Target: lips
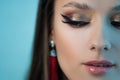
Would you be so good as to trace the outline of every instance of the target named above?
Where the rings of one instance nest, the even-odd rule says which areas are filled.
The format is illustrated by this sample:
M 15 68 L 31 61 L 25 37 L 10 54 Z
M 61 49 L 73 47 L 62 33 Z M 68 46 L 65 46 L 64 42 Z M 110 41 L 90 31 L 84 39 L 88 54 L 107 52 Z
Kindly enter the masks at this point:
M 89 61 L 85 63 L 83 63 L 87 68 L 88 71 L 93 74 L 102 74 L 106 73 L 112 68 L 116 65 L 112 63 L 112 62 L 104 60 L 100 61 L 95 60 L 93 61 Z
M 102 61 L 91 61 L 84 63 L 85 65 L 98 67 L 111 67 L 115 65 L 111 62 L 104 60 Z

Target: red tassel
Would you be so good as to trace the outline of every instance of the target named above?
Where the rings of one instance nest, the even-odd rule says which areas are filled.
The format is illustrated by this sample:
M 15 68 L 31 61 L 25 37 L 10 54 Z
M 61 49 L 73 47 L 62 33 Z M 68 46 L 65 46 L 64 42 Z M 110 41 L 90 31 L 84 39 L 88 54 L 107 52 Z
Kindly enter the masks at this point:
M 57 58 L 54 56 L 50 56 L 50 80 L 58 80 L 58 76 L 57 65 Z

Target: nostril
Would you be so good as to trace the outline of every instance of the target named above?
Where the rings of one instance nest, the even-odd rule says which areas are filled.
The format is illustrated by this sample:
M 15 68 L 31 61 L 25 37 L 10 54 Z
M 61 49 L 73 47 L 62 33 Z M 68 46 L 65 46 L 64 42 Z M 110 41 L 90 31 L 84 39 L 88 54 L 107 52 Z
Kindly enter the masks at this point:
M 104 50 L 108 50 L 107 46 L 106 48 L 105 46 Z
M 111 49 L 111 43 L 109 41 L 105 41 L 101 43 L 95 43 L 95 42 L 90 44 L 89 50 L 90 49 L 92 51 L 98 51 L 103 50 L 107 51 Z
M 91 50 L 94 50 L 95 48 L 96 47 L 91 47 Z

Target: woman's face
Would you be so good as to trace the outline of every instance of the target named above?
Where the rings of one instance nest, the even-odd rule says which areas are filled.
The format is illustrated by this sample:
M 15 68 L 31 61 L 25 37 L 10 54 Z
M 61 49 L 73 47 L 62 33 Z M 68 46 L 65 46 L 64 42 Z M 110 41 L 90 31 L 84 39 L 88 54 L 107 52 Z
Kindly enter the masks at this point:
M 58 61 L 61 68 L 69 80 L 120 80 L 120 0 L 55 0 L 55 6 L 54 4 L 55 9 L 53 23 L 52 35 L 52 39 L 54 40 L 56 47 Z

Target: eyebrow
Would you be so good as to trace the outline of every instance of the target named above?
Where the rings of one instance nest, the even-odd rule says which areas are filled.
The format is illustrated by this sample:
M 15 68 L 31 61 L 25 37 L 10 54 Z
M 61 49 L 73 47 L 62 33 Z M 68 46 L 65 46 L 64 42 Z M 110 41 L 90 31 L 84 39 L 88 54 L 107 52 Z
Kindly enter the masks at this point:
M 72 1 L 73 2 L 66 3 L 68 4 L 63 5 L 63 7 L 75 7 L 79 9 L 86 10 L 93 10 L 93 8 L 92 8 L 85 3 L 80 3 Z M 120 11 L 120 5 L 118 5 L 116 6 L 111 8 L 112 11 Z
M 75 2 L 70 2 L 66 4 L 62 7 L 75 7 L 79 9 L 88 10 L 93 9 L 85 3 L 79 4 L 81 3 Z

